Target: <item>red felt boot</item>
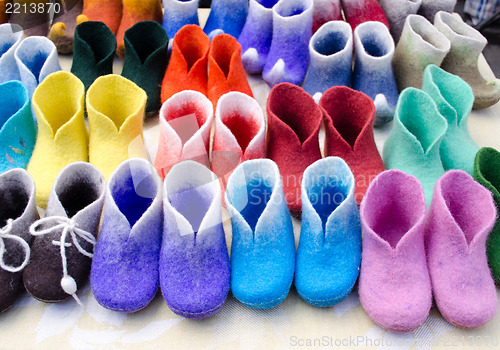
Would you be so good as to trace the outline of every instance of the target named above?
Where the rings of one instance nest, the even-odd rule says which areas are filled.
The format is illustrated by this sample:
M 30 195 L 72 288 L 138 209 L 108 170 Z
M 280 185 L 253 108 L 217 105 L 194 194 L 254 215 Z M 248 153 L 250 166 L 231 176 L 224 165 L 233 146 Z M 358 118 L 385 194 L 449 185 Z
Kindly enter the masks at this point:
M 322 96 L 319 103 L 325 117 L 325 156 L 337 156 L 343 158 L 349 166 L 355 177 L 355 198 L 359 205 L 371 181 L 381 172 L 385 169 L 382 159 L 376 147 L 373 130 L 375 107 L 371 99 L 362 93 L 344 86 L 338 86 L 328 89 Z
M 379 4 L 377 0 L 341 0 L 343 10 L 346 20 L 351 26 L 353 31 L 356 27 L 358 25 L 364 22 L 371 21 L 378 21 L 383 23 L 389 28 L 388 22 L 384 12 Z

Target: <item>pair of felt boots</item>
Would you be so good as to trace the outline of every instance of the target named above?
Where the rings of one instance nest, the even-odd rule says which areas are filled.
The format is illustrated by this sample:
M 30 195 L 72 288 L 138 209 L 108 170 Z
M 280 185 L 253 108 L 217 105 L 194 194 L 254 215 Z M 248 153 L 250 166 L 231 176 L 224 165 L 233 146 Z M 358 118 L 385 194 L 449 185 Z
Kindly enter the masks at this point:
M 178 31 L 173 40 L 170 60 L 163 79 L 161 90 L 161 99 L 163 103 L 176 93 L 185 90 L 194 90 L 206 95 L 215 107 L 220 96 L 231 91 L 239 91 L 252 97 L 252 92 L 247 80 L 241 59 L 241 47 L 234 37 L 227 34 L 216 35 L 211 41 L 199 25 L 186 25 Z
M 422 16 L 416 15 L 409 15 L 406 19 L 402 34 L 394 53 L 393 68 L 397 84 L 400 91 L 407 87 L 421 88 L 424 69 L 430 64 L 434 64 L 453 74 L 460 76 L 472 88 L 474 95 L 473 109 L 479 109 L 486 108 L 495 104 L 500 100 L 500 80 L 485 81 L 478 69 L 478 60 L 480 55 L 487 43 L 486 38 L 479 32 L 467 24 L 458 16 L 441 11 L 435 15 L 434 25 Z
M 287 83 L 282 83 L 275 86 L 270 92 L 267 103 L 268 132 L 267 157 L 275 161 L 279 168 L 283 181 L 285 197 L 290 209 L 294 215 L 300 215 L 301 209 L 301 185 L 303 172 L 309 165 L 322 158 L 319 141 L 319 131 L 324 122 L 325 135 L 324 156 L 338 156 L 345 160 L 353 172 L 355 179 L 355 192 L 356 202 L 360 202 L 369 184 L 374 177 L 385 169 L 382 159 L 377 149 L 374 138 L 373 129 L 375 114 L 375 107 L 372 100 L 364 94 L 344 86 L 338 86 L 328 89 L 322 96 L 318 105 L 311 96 L 298 86 Z
M 379 126 L 392 120 L 398 97 L 398 91 L 392 68 L 392 60 L 394 53 L 394 42 L 386 26 L 379 21 L 368 21 L 357 26 L 353 33 L 351 26 L 345 21 L 330 21 L 319 28 L 310 40 L 309 45 L 310 64 L 303 85 L 304 90 L 317 99 L 329 88 L 333 86 L 351 86 L 355 89 L 364 93 L 374 100 L 376 109 L 375 126 Z M 352 66 L 353 47 L 355 52 L 354 72 Z
M 53 72 L 61 70 L 55 46 L 51 41 L 44 37 L 40 36 L 36 36 L 25 38 L 23 30 L 20 26 L 13 24 L 2 24 L 0 27 L 0 45 L 3 47 L 0 58 L 0 83 L 15 80 L 21 81 L 28 90 L 30 98 L 32 95 L 37 85 L 48 75 Z
M 147 93 L 146 116 L 155 116 L 161 106 L 160 87 L 168 61 L 168 38 L 163 28 L 157 23 L 153 21 L 140 21 L 127 30 L 123 37 L 125 48 L 122 76 L 134 82 Z M 94 81 L 100 76 L 113 73 L 113 62 L 117 43 L 114 35 L 104 22 L 97 21 L 88 21 L 77 25 L 74 35 L 74 45 L 71 72 L 81 80 L 87 90 Z
M 422 324 L 428 316 L 433 297 L 437 307 L 445 319 L 457 326 L 467 328 L 480 327 L 492 319 L 496 313 L 498 304 L 496 288 L 488 265 L 486 253 L 486 240 L 496 220 L 497 213 L 491 193 L 477 182 L 468 174 L 460 170 L 450 170 L 437 181 L 430 206 L 427 212 L 422 187 L 417 179 L 398 170 L 389 170 L 379 175 L 371 184 L 360 206 L 361 221 L 363 226 L 363 247 L 359 280 L 359 292 L 361 304 L 370 318 L 383 328 L 398 332 L 412 331 Z
M 101 171 L 106 179 L 121 162 L 130 157 L 146 157 L 145 149 L 142 137 L 142 130 L 146 98 L 146 93 L 131 81 L 118 75 L 108 75 L 98 78 L 85 93 L 84 84 L 75 76 L 69 72 L 61 71 L 50 74 L 36 89 L 32 101 L 38 125 L 35 146 L 27 168 L 28 172 L 32 175 L 36 185 L 37 204 L 45 208 L 53 184 L 60 171 L 68 164 L 79 161 L 89 161 Z M 89 124 L 89 133 L 85 124 L 84 109 L 87 113 Z
M 384 145 L 383 154 L 384 163 L 387 169 L 399 169 L 413 175 L 422 183 L 427 202 L 430 203 L 435 182 L 449 169 L 460 169 L 472 175 L 475 156 L 479 148 L 469 135 L 467 121 L 474 99 L 472 89 L 459 77 L 449 73 L 433 65 L 428 65 L 424 72 L 422 89 L 408 88 L 401 93 L 396 110 L 393 127 Z

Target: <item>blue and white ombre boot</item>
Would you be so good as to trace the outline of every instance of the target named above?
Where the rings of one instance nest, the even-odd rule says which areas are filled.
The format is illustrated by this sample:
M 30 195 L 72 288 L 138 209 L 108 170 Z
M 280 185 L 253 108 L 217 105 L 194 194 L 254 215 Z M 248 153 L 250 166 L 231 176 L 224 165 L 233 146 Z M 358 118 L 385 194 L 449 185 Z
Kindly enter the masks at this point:
M 164 16 L 162 26 L 166 32 L 171 43 L 175 35 L 184 25 L 191 24 L 199 25 L 198 12 L 198 8 L 199 0 L 163 0 Z

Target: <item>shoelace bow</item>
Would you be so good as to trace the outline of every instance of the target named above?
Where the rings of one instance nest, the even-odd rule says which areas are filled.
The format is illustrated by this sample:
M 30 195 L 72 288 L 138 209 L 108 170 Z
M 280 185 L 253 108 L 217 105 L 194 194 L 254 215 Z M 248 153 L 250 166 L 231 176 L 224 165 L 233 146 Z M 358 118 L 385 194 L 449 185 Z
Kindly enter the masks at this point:
M 7 223 L 4 227 L 0 229 L 0 267 L 5 270 L 12 273 L 18 272 L 24 269 L 28 263 L 30 255 L 30 247 L 28 243 L 22 238 L 18 236 L 14 235 L 10 233 L 13 228 L 13 219 L 8 219 Z M 10 239 L 18 242 L 23 249 L 25 254 L 25 257 L 23 263 L 17 267 L 7 265 L 4 260 L 4 256 L 6 249 L 4 239 Z
M 63 272 L 63 276 L 60 283 L 63 290 L 74 298 L 79 305 L 83 305 L 76 294 L 77 289 L 77 285 L 74 279 L 68 274 L 67 265 L 66 248 L 74 245 L 81 254 L 90 258 L 93 258 L 93 253 L 89 252 L 82 248 L 78 240 L 78 236 L 93 246 L 96 244 L 96 238 L 90 233 L 77 227 L 75 220 L 61 216 L 50 216 L 39 220 L 32 224 L 30 228 L 30 233 L 34 236 L 41 236 L 55 232 L 61 231 L 61 236 L 60 240 L 53 240 L 52 244 L 60 247 L 60 253 L 62 261 Z M 72 243 L 67 243 L 66 238 L 69 234 L 71 237 Z M 45 225 L 52 225 L 51 227 L 44 229 L 40 229 L 40 226 Z

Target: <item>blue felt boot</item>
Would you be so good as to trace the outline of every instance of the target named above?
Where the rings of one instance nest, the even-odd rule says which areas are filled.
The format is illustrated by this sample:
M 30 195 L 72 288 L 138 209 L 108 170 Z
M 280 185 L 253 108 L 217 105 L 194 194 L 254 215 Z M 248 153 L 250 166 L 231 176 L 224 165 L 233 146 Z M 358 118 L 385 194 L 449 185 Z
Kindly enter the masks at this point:
M 212 0 L 210 14 L 204 27 L 204 31 L 209 37 L 211 39 L 217 35 L 223 33 L 228 34 L 237 39 L 240 35 L 245 24 L 248 12 L 248 0 Z
M 22 28 L 17 24 L 12 24 L 6 23 L 0 25 L 0 45 L 1 49 L 0 64 L 0 83 L 6 82 L 12 80 L 20 80 L 19 70 L 15 59 L 14 52 L 24 38 L 24 34 Z
M 191 24 L 199 25 L 198 12 L 198 6 L 199 0 L 163 0 L 164 14 L 162 26 L 165 30 L 170 41 L 172 41 L 175 35 L 184 25 Z

